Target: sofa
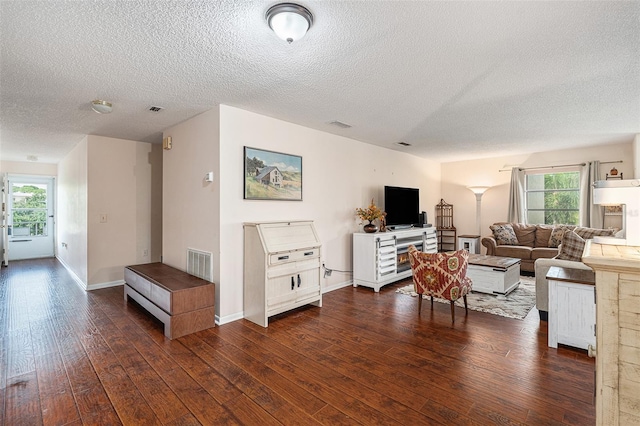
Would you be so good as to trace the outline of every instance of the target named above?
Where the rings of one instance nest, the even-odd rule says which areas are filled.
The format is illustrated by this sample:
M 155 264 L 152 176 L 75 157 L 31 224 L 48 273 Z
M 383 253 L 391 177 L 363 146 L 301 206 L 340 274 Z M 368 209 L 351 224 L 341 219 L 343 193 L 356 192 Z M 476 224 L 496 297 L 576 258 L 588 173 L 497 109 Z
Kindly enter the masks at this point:
M 530 225 L 518 223 L 499 222 L 489 226 L 494 235 L 483 237 L 481 243 L 486 248 L 486 255 L 516 258 L 521 260 L 521 271 L 531 272 L 535 272 L 534 264 L 536 260 L 542 258 L 547 259 L 555 257 L 558 253 L 558 249 L 559 243 L 555 244 L 557 240 L 550 240 L 554 229 L 554 225 Z
M 598 236 L 613 236 L 616 230 L 580 227 L 569 225 L 529 225 L 518 223 L 499 222 L 489 226 L 494 235 L 482 238 L 482 244 L 486 247 L 488 255 L 517 258 L 521 259 L 521 271 L 534 272 L 536 279 L 536 306 L 540 314 L 540 319 L 546 321 L 548 316 L 548 283 L 546 277 L 549 269 L 554 266 L 576 269 L 591 270 L 581 260 L 585 240 Z

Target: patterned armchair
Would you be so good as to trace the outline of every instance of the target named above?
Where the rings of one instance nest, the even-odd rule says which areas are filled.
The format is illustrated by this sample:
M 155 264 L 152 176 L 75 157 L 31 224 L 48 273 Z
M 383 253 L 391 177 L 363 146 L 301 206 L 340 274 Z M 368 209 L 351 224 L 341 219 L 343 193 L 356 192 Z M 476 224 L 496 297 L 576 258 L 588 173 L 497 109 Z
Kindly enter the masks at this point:
M 472 280 L 466 276 L 469 252 L 464 250 L 446 253 L 428 253 L 420 252 L 411 244 L 408 253 L 413 274 L 414 290 L 418 293 L 419 315 L 421 310 L 423 294 L 431 296 L 431 305 L 433 310 L 433 297 L 442 298 L 450 301 L 452 322 L 455 322 L 454 302 L 462 296 L 465 306 L 465 313 L 467 313 L 467 294 L 472 290 Z

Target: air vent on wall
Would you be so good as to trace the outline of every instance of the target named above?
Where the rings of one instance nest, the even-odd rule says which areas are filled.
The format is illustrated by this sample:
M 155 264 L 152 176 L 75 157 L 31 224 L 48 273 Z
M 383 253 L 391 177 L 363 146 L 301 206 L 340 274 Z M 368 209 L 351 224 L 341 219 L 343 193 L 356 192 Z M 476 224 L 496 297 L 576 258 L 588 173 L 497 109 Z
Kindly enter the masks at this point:
M 187 273 L 188 273 L 208 281 L 212 281 L 212 253 L 188 248 L 187 251 Z
M 352 126 L 348 124 L 338 121 L 331 121 L 333 122 L 329 122 L 328 124 L 336 126 L 342 128 L 346 129 L 347 128 L 351 128 Z
M 411 144 L 406 142 L 400 141 L 401 142 L 397 142 L 394 144 L 405 147 L 412 146 Z
M 158 106 L 150 106 L 149 109 L 149 111 L 156 113 L 157 113 L 163 110 L 165 108 Z

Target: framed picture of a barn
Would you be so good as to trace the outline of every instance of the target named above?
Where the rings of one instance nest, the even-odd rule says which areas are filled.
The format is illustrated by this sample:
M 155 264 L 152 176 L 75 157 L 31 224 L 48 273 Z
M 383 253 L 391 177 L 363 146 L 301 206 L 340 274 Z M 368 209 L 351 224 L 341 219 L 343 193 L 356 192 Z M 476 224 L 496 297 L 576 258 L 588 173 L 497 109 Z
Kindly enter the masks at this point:
M 302 201 L 302 157 L 295 155 L 248 147 L 244 146 L 244 199 L 255 200 L 279 200 Z

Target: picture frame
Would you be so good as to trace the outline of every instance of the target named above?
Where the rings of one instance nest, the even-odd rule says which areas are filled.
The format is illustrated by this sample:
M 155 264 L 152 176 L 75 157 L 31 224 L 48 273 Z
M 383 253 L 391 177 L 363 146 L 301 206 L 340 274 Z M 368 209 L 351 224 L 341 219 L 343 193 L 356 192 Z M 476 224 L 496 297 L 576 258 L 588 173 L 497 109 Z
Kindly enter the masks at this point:
M 244 199 L 249 200 L 302 201 L 302 156 L 244 146 Z

